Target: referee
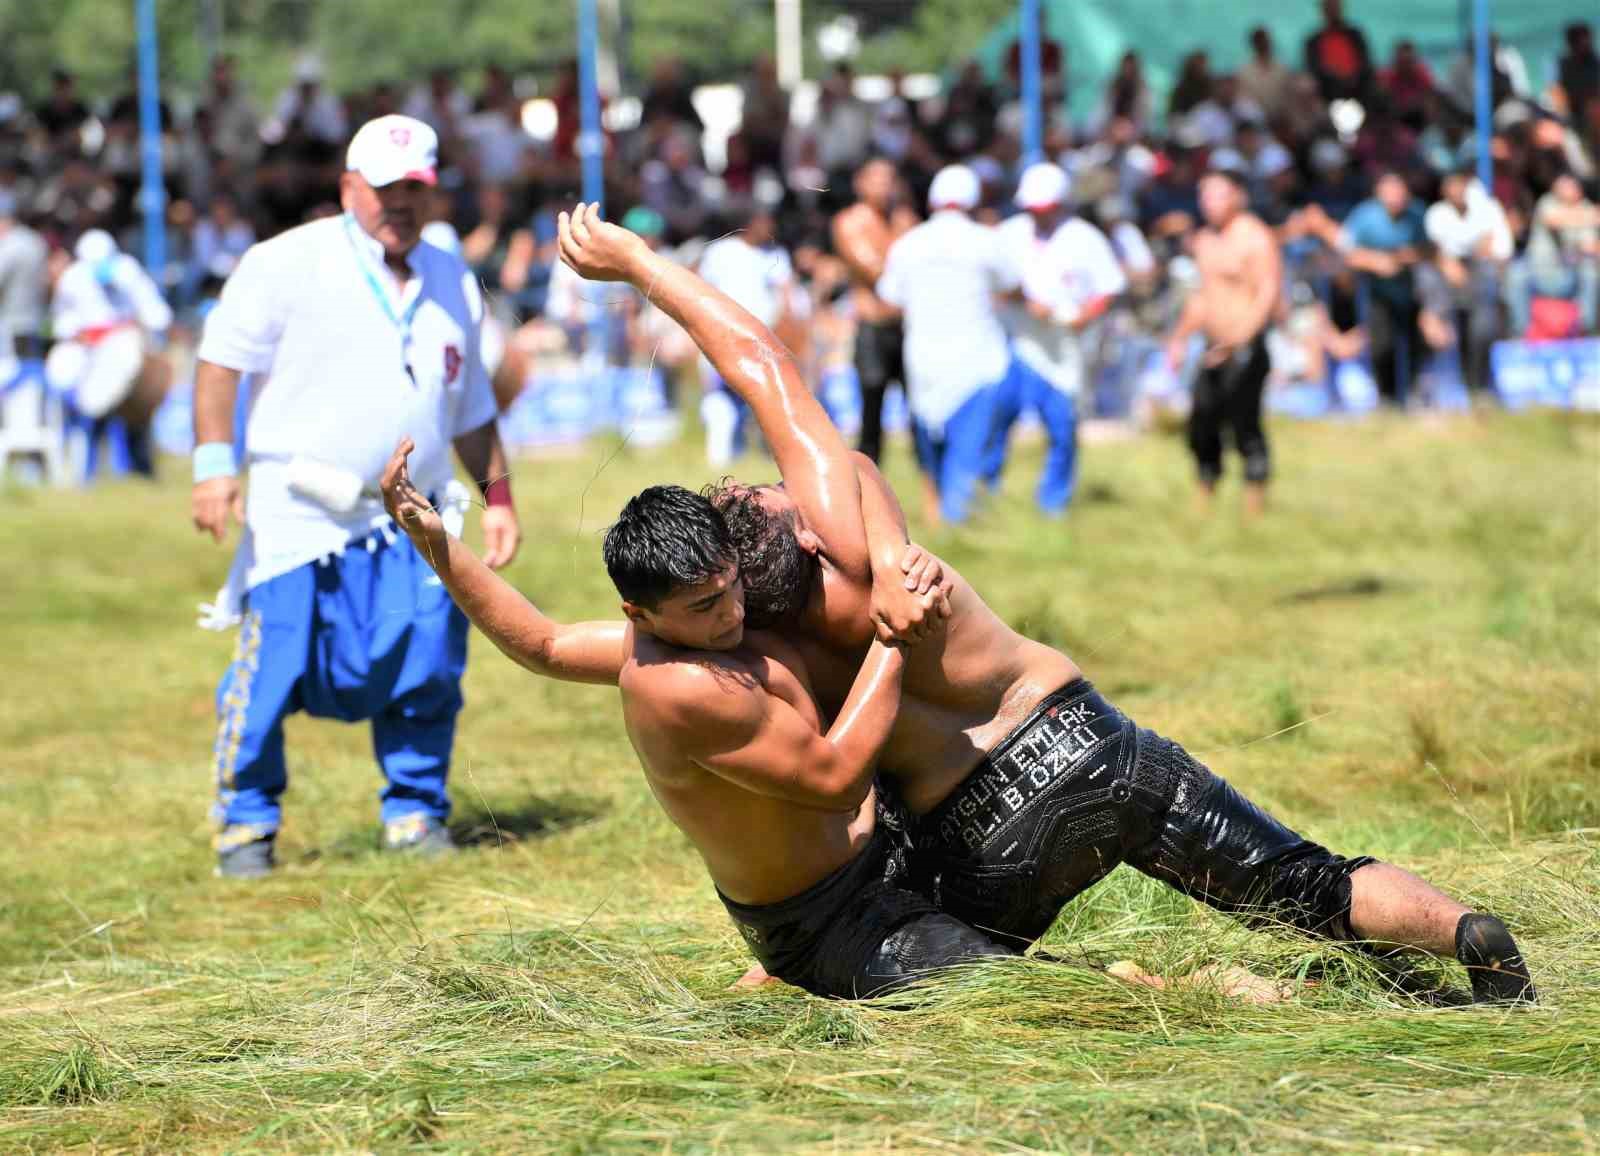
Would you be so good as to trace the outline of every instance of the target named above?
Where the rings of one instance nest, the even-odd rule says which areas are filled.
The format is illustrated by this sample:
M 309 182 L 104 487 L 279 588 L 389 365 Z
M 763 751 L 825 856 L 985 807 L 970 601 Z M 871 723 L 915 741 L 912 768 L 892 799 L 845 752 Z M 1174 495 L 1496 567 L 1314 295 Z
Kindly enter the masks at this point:
M 438 502 L 452 483 L 451 447 L 484 493 L 484 559 L 497 568 L 511 562 L 521 538 L 495 423 L 496 402 L 479 354 L 482 295 L 460 259 L 419 240 L 436 165 L 437 134 L 421 121 L 391 114 L 366 123 L 350 142 L 341 187 L 342 215 L 303 225 L 253 247 L 244 255 L 205 326 L 195 384 L 194 525 L 222 541 L 230 514 L 245 527 L 230 584 L 242 593 L 238 647 L 218 690 L 214 756 L 218 875 L 249 878 L 270 872 L 287 776 L 282 720 L 295 711 L 347 721 L 371 719 L 374 749 L 387 783 L 380 797 L 384 847 L 430 854 L 451 850 L 446 784 L 466 653 L 467 621 L 384 511 L 375 484 L 401 436 L 414 436 L 417 487 Z M 234 447 L 235 406 L 242 380 L 247 394 L 242 454 Z

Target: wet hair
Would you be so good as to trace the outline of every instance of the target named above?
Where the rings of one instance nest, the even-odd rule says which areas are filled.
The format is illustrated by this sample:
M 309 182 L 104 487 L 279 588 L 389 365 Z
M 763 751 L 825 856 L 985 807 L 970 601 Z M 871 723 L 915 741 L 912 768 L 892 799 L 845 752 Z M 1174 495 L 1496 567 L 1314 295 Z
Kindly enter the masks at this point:
M 748 628 L 761 629 L 790 624 L 797 620 L 808 601 L 818 565 L 815 556 L 801 548 L 796 535 L 795 513 L 775 514 L 762 505 L 754 489 L 723 478 L 718 484 L 706 487 L 703 493 L 725 523 L 737 554 L 745 599 L 745 622 Z
M 662 600 L 680 589 L 708 582 L 737 562 L 738 556 L 724 518 L 707 497 L 678 486 L 651 486 L 629 500 L 604 538 L 603 553 L 606 568 L 619 594 L 627 601 L 654 610 Z

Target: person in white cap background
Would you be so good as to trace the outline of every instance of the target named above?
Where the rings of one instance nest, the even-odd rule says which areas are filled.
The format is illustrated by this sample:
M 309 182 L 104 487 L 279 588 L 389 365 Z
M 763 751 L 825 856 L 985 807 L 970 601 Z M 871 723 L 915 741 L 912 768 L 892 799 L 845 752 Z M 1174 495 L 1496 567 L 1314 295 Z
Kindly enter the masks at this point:
M 495 422 L 496 404 L 478 347 L 483 304 L 476 282 L 459 258 L 419 240 L 435 176 L 437 139 L 431 127 L 410 118 L 386 115 L 362 126 L 350 143 L 341 184 L 342 215 L 311 222 L 255 246 L 245 254 L 206 323 L 196 376 L 193 522 L 221 542 L 231 515 L 246 526 L 230 582 L 203 624 L 226 625 L 242 590 L 238 648 L 219 688 L 215 759 L 218 874 L 248 878 L 272 869 L 286 774 L 282 720 L 294 711 L 349 721 L 371 719 L 375 751 L 387 782 L 381 797 L 385 848 L 433 853 L 450 850 L 446 785 L 466 654 L 467 621 L 384 512 L 375 484 L 402 435 L 416 439 L 412 468 L 419 488 L 441 507 L 450 499 L 452 446 L 487 501 L 482 517 L 485 558 L 496 569 L 512 561 L 521 538 Z M 234 447 L 236 398 L 243 378 L 247 391 L 242 460 Z M 242 503 L 241 469 L 248 473 L 248 506 Z
M 170 367 L 159 350 L 174 315 L 154 282 L 135 258 L 120 251 L 110 234 L 94 228 L 80 236 L 73 249 L 73 259 L 55 283 L 51 303 L 51 330 L 55 342 L 46 360 L 46 377 L 52 387 L 70 396 L 77 412 L 91 422 L 90 441 L 97 440 L 103 424 L 112 417 L 122 417 L 127 430 L 129 457 L 136 472 L 153 474 L 153 460 L 149 451 L 149 424 L 170 384 Z
M 929 191 L 930 218 L 902 235 L 891 247 L 875 291 L 883 301 L 901 311 L 904 318 L 904 363 L 918 459 L 926 481 L 930 521 L 962 522 L 966 517 L 975 493 L 991 431 L 993 392 L 1006 375 L 1009 358 L 1007 338 L 999 316 L 998 296 L 1016 289 L 1016 271 L 1005 257 L 996 231 L 976 223 L 970 215 L 980 200 L 980 183 L 974 171 L 963 165 L 951 165 L 936 174 Z
M 1076 479 L 1077 398 L 1082 389 L 1086 361 L 1082 335 L 1128 286 L 1113 247 L 1097 227 L 1069 212 L 1070 180 L 1057 164 L 1038 162 L 1024 170 L 1014 200 L 1022 211 L 1005 221 L 998 230 L 1022 292 L 1022 303 L 1009 306 L 1005 314 L 1012 339 L 1013 359 L 1010 372 L 996 392 L 993 435 L 985 457 L 984 478 L 993 487 L 1003 471 L 1010 428 L 1025 409 L 1036 411 L 1048 435 L 1049 447 L 1037 493 L 1038 505 L 1048 515 L 1060 515 L 1070 502 Z

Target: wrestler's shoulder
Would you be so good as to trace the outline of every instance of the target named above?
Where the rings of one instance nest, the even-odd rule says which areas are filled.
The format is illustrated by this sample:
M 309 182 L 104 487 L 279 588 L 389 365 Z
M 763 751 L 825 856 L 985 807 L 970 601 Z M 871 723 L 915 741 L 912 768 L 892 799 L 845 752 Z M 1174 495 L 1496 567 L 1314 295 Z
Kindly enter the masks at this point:
M 759 687 L 759 681 L 749 659 L 730 653 L 703 651 L 677 651 L 632 662 L 623 670 L 619 683 L 624 692 L 658 716 L 682 719 L 716 713 L 725 708 L 728 700 Z

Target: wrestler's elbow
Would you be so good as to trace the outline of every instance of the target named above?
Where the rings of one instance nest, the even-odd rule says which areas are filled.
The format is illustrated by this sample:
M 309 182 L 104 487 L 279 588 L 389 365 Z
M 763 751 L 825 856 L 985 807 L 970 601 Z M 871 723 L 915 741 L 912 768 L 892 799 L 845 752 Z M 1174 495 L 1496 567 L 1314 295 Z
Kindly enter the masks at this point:
M 812 786 L 816 806 L 831 811 L 849 812 L 858 809 L 870 792 L 872 779 L 870 768 L 861 766 L 857 761 L 836 754 L 819 768 L 821 772 Z

